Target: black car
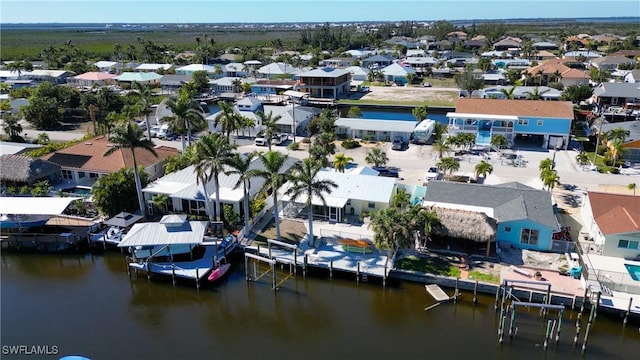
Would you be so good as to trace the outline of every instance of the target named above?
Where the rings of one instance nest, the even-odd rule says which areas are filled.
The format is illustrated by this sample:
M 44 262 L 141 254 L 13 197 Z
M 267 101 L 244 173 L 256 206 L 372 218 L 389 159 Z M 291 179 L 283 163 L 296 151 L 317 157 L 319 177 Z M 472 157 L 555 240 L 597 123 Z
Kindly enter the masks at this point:
M 397 170 L 384 167 L 373 167 L 373 169 L 377 171 L 379 174 L 377 176 L 398 178 L 399 174 Z

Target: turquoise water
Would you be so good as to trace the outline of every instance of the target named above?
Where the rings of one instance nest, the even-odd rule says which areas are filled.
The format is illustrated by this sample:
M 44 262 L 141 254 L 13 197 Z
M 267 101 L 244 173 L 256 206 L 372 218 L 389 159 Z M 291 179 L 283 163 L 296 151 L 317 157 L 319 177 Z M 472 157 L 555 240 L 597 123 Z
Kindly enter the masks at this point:
M 425 196 L 426 195 L 427 187 L 423 186 L 417 186 L 414 190 L 410 200 L 413 205 L 420 203 Z
M 633 280 L 638 281 L 640 281 L 640 266 L 636 265 L 629 264 L 625 264 L 625 266 L 626 268 Z

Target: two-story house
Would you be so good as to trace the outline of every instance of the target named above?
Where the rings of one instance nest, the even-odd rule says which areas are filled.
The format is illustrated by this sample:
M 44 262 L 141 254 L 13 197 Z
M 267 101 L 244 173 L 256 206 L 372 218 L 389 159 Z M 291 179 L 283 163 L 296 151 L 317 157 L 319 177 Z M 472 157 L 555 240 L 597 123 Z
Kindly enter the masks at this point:
M 350 90 L 351 73 L 347 70 L 328 67 L 323 67 L 299 74 L 300 86 L 300 91 L 307 93 L 313 98 L 336 99 L 344 98 L 349 96 Z

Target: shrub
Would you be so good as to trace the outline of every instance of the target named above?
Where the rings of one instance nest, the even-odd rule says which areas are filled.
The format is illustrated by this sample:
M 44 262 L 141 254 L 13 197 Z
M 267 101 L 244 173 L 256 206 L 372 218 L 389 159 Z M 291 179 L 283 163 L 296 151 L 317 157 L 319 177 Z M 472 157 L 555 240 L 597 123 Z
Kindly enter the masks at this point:
M 350 149 L 357 148 L 361 146 L 359 142 L 355 140 L 346 140 L 341 143 L 341 146 L 346 149 Z
M 299 150 L 300 144 L 297 142 L 293 142 L 291 143 L 286 147 L 290 150 Z
M 338 140 L 345 140 L 349 139 L 349 136 L 348 135 L 343 133 L 340 133 L 335 135 Z
M 302 143 L 308 144 L 312 142 L 311 141 L 309 138 L 303 138 Z

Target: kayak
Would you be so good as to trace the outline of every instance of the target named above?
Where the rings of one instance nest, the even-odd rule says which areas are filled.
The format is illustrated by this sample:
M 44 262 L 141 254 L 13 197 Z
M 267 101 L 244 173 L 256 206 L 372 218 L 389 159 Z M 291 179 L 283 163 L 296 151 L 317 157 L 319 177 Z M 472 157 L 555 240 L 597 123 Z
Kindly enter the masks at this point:
M 208 278 L 209 281 L 214 281 L 220 278 L 226 274 L 229 269 L 230 269 L 231 265 L 230 263 L 226 263 L 221 265 L 217 268 L 212 271 Z

